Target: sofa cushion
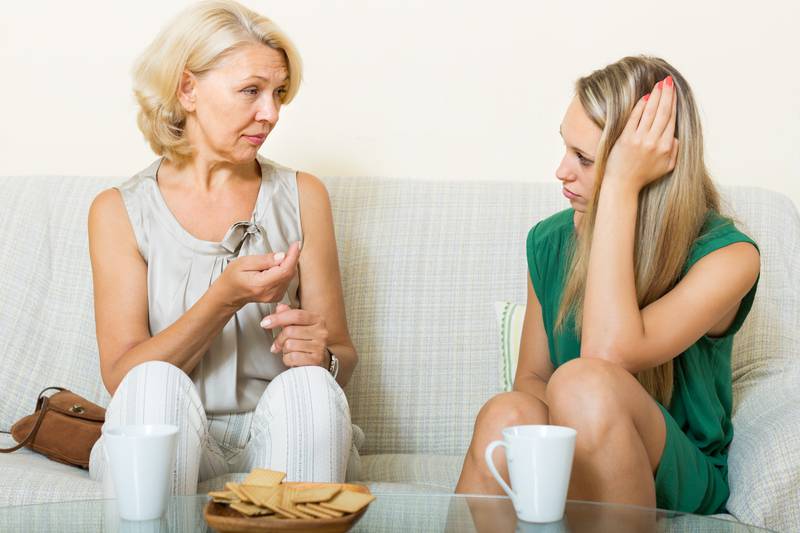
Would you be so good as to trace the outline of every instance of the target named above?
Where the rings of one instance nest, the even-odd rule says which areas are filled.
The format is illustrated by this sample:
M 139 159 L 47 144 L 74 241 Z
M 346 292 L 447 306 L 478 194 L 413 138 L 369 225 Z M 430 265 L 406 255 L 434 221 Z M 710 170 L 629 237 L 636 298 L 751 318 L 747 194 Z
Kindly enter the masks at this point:
M 395 484 L 414 485 L 422 489 L 435 490 L 452 493 L 459 477 L 464 456 L 451 456 L 420 454 L 377 454 L 362 457 L 362 480 L 367 483 L 384 482 Z
M 24 448 L 11 454 L 0 454 L 0 507 L 38 504 L 63 501 L 103 499 L 102 484 L 90 479 L 87 471 L 52 461 L 39 454 Z M 426 493 L 451 492 L 460 468 L 460 457 L 408 456 L 366 456 L 365 468 L 367 476 L 362 480 L 347 480 L 353 482 L 366 484 L 374 492 L 422 492 Z M 198 486 L 198 494 L 214 490 L 222 490 L 227 481 L 241 482 L 246 473 L 230 473 L 201 482 Z M 0 434 L 0 448 L 13 446 L 14 442 L 10 435 Z
M 43 503 L 66 500 L 89 500 L 102 498 L 102 485 L 90 479 L 87 471 L 50 460 L 39 454 L 24 448 L 10 454 L 0 454 L 0 507 Z M 0 447 L 9 447 L 15 444 L 10 435 L 0 434 Z
M 106 405 L 109 399 L 100 379 L 95 335 L 91 271 L 88 253 L 87 222 L 88 207 L 98 191 L 118 181 L 92 178 L 31 178 L 7 178 L 0 180 L 0 241 L 4 249 L 0 257 L 0 409 L 0 430 L 8 430 L 16 420 L 33 412 L 39 391 L 50 386 L 62 386 L 100 405 Z
M 800 531 L 800 395 L 797 391 L 800 383 L 800 371 L 788 369 L 779 380 L 771 379 L 760 386 L 753 387 L 739 403 L 733 419 L 734 435 L 729 454 L 729 479 L 731 494 L 727 504 L 728 511 L 744 522 L 783 531 Z

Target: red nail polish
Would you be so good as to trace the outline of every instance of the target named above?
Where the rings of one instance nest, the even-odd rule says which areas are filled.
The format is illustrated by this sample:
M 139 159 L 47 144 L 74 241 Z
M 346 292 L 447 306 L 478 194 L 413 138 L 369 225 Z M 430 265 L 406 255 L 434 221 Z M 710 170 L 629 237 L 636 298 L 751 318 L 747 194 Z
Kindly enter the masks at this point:
M 672 87 L 673 85 L 673 80 L 671 76 L 668 76 L 665 80 L 667 88 L 668 87 Z
M 643 96 L 643 100 L 646 102 L 648 101 L 650 97 L 650 93 L 647 94 Z
M 661 81 L 659 81 L 656 86 L 658 89 L 662 89 L 663 84 L 663 80 Z

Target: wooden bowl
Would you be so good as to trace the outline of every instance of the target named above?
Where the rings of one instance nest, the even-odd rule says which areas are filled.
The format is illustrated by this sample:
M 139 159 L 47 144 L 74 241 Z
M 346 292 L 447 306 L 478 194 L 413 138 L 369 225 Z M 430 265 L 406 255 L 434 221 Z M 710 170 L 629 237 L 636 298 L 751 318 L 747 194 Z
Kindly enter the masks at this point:
M 353 514 L 348 514 L 340 518 L 320 519 L 289 519 L 279 518 L 274 515 L 258 517 L 248 517 L 227 506 L 210 500 L 204 508 L 204 517 L 209 526 L 220 533 L 250 533 L 283 532 L 344 533 L 348 531 L 359 521 L 366 511 L 368 506 Z M 284 485 L 300 489 L 320 487 L 331 485 L 327 483 L 312 483 L 288 482 Z M 338 484 L 345 490 L 370 494 L 369 490 L 366 486 L 353 484 Z

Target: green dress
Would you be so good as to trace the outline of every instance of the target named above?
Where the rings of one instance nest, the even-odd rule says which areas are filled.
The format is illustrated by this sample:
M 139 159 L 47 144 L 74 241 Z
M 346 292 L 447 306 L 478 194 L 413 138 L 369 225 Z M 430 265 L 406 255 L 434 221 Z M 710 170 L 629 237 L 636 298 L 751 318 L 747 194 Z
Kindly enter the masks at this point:
M 743 299 L 733 323 L 723 335 L 716 337 L 704 336 L 674 359 L 674 392 L 669 406 L 659 405 L 664 416 L 667 430 L 665 448 L 655 476 L 657 503 L 658 508 L 703 514 L 723 512 L 729 493 L 727 478 L 727 456 L 733 433 L 731 420 L 732 400 L 731 352 L 734 334 L 739 330 L 751 308 L 756 291 L 757 281 Z M 541 305 L 552 365 L 556 368 L 580 354 L 580 341 L 574 331 L 574 317 L 568 317 L 563 328 L 555 333 L 554 326 L 564 286 L 571 251 L 575 239 L 573 209 L 568 209 L 539 222 L 530 230 L 527 240 L 527 261 L 532 284 Z M 757 247 L 754 241 L 738 230 L 730 220 L 710 210 L 700 235 L 691 249 L 683 275 L 701 258 L 718 249 L 736 242 L 748 242 Z

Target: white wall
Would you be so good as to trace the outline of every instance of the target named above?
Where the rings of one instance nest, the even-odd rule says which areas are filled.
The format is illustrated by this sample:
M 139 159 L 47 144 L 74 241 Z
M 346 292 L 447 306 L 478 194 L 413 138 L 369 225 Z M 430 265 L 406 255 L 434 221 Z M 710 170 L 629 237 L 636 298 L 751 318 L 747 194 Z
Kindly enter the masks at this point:
M 658 54 L 674 64 L 692 84 L 703 113 L 709 166 L 718 182 L 762 186 L 782 191 L 800 205 L 800 134 L 799 3 L 791 0 L 771 0 L 743 3 L 704 0 L 581 2 L 422 0 L 395 1 L 247 0 L 243 3 L 273 18 L 297 43 L 305 63 L 305 85 L 262 150 L 269 158 L 321 175 L 384 175 L 439 179 L 551 180 L 562 148 L 557 130 L 575 78 L 630 53 Z M 167 19 L 191 1 L 179 0 L 99 1 L 4 2 L 0 23 L 0 175 L 42 173 L 128 176 L 154 158 L 137 129 L 129 79 L 132 62 Z

